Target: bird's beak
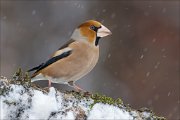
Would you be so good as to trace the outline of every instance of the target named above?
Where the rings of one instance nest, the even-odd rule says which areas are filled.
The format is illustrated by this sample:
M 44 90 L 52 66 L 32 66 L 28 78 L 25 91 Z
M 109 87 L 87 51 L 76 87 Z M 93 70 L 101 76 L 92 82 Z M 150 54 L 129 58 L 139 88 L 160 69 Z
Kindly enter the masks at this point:
M 104 37 L 112 34 L 110 30 L 109 29 L 102 25 L 101 24 L 101 28 L 98 29 L 97 33 L 97 37 Z

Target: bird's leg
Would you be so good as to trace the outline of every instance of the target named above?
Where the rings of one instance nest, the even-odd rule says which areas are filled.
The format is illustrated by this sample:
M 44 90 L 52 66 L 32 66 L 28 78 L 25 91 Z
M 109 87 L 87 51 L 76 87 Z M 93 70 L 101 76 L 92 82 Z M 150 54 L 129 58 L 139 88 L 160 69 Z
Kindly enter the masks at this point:
M 86 91 L 84 90 L 78 86 L 73 83 L 75 82 L 71 81 L 67 83 L 69 84 L 67 85 L 69 85 L 74 88 L 77 92 L 79 92 Z
M 51 86 L 51 82 L 52 81 L 48 80 L 48 85 L 49 89 Z
M 83 89 L 78 86 L 74 84 L 73 86 L 78 92 L 85 91 Z
M 48 80 L 48 87 L 45 87 L 44 90 L 49 92 L 49 90 L 51 86 L 51 80 Z

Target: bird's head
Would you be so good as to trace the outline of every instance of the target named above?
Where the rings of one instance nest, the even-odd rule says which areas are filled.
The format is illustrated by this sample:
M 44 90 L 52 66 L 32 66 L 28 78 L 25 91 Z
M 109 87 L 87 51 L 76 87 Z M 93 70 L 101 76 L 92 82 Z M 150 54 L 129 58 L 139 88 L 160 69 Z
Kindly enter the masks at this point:
M 85 41 L 89 43 L 90 44 L 97 46 L 100 38 L 107 36 L 111 34 L 112 34 L 111 31 L 99 22 L 94 20 L 91 20 L 87 21 L 78 26 L 77 30 L 76 28 L 71 37 L 71 38 L 75 40 Z

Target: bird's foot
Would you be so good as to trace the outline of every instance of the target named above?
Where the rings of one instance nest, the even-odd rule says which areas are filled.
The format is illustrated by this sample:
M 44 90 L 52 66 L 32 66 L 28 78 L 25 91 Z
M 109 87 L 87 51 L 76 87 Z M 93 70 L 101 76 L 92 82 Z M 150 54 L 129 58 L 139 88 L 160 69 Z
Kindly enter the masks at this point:
M 87 92 L 78 86 L 74 84 L 73 87 L 77 92 Z
M 71 82 L 68 82 L 68 85 L 74 88 L 76 92 L 82 93 L 86 92 L 88 92 L 84 90 L 80 87 L 76 85 L 75 85 L 73 81 L 69 81 Z

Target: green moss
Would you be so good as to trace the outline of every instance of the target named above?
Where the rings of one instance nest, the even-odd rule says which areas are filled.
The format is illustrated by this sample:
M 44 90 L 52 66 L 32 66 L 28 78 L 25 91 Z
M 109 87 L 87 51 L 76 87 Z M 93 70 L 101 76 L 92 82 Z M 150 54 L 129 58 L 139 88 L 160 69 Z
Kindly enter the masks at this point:
M 63 93 L 68 94 L 70 94 L 74 96 L 75 98 L 79 100 L 84 98 L 88 98 L 86 99 L 90 98 L 91 94 L 88 92 L 82 92 L 70 91 L 66 91 Z M 61 90 L 61 92 L 62 92 L 62 91 Z
M 83 94 L 79 92 L 71 91 L 71 94 L 77 99 L 82 99 L 83 98 Z
M 93 105 L 92 103 L 90 107 L 92 108 L 96 103 L 102 103 L 106 104 L 113 105 L 120 107 L 122 104 L 123 106 L 123 102 L 119 97 L 118 99 L 114 99 L 110 97 L 104 96 L 106 95 L 101 95 L 97 93 L 96 94 L 92 94 L 91 97 L 94 101 Z
M 39 90 L 45 93 L 49 92 L 48 91 L 48 90 L 42 88 L 36 84 L 31 83 L 31 78 L 28 72 L 22 72 L 24 71 L 20 68 L 18 68 L 16 72 L 14 74 L 12 78 L 13 79 L 8 79 L 7 82 L 8 84 L 12 84 L 21 85 L 25 87 L 29 87 L 27 88 L 31 87 L 37 90 Z M 2 87 L 4 88 L 0 88 L 0 95 L 2 95 L 8 90 L 5 90 L 9 87 Z
M 151 117 L 155 119 L 153 120 L 168 120 L 164 117 L 160 117 L 156 115 L 155 114 L 155 113 L 151 111 Z
M 13 78 L 15 80 L 22 80 L 23 76 L 23 73 L 21 68 L 18 68 L 16 72 L 14 73 Z
M 119 98 L 118 99 L 114 99 L 110 97 L 104 96 L 106 95 L 101 95 L 97 93 L 95 94 L 91 94 L 87 92 L 81 92 L 69 91 L 71 92 L 66 91 L 66 94 L 72 94 L 76 99 L 80 99 L 79 100 L 84 98 L 85 96 L 87 99 L 90 98 L 94 100 L 93 104 L 90 105 L 90 109 L 91 108 L 97 103 L 102 103 L 112 105 L 116 105 L 114 106 L 121 107 L 123 105 L 123 101 Z
M 18 68 L 16 72 L 15 72 L 13 76 L 13 80 L 9 81 L 12 83 L 19 84 L 23 84 L 21 85 L 25 84 L 30 86 L 31 84 L 31 79 L 29 74 L 27 73 L 29 72 L 25 72 L 25 74 L 21 68 Z
M 156 116 L 154 112 L 148 108 L 141 108 L 138 110 L 137 111 L 141 113 L 146 112 L 150 113 L 150 118 L 153 118 L 153 120 L 166 120 L 166 118 L 162 117 Z
M 31 78 L 28 72 L 25 72 L 25 74 L 23 78 L 25 82 L 31 83 Z

